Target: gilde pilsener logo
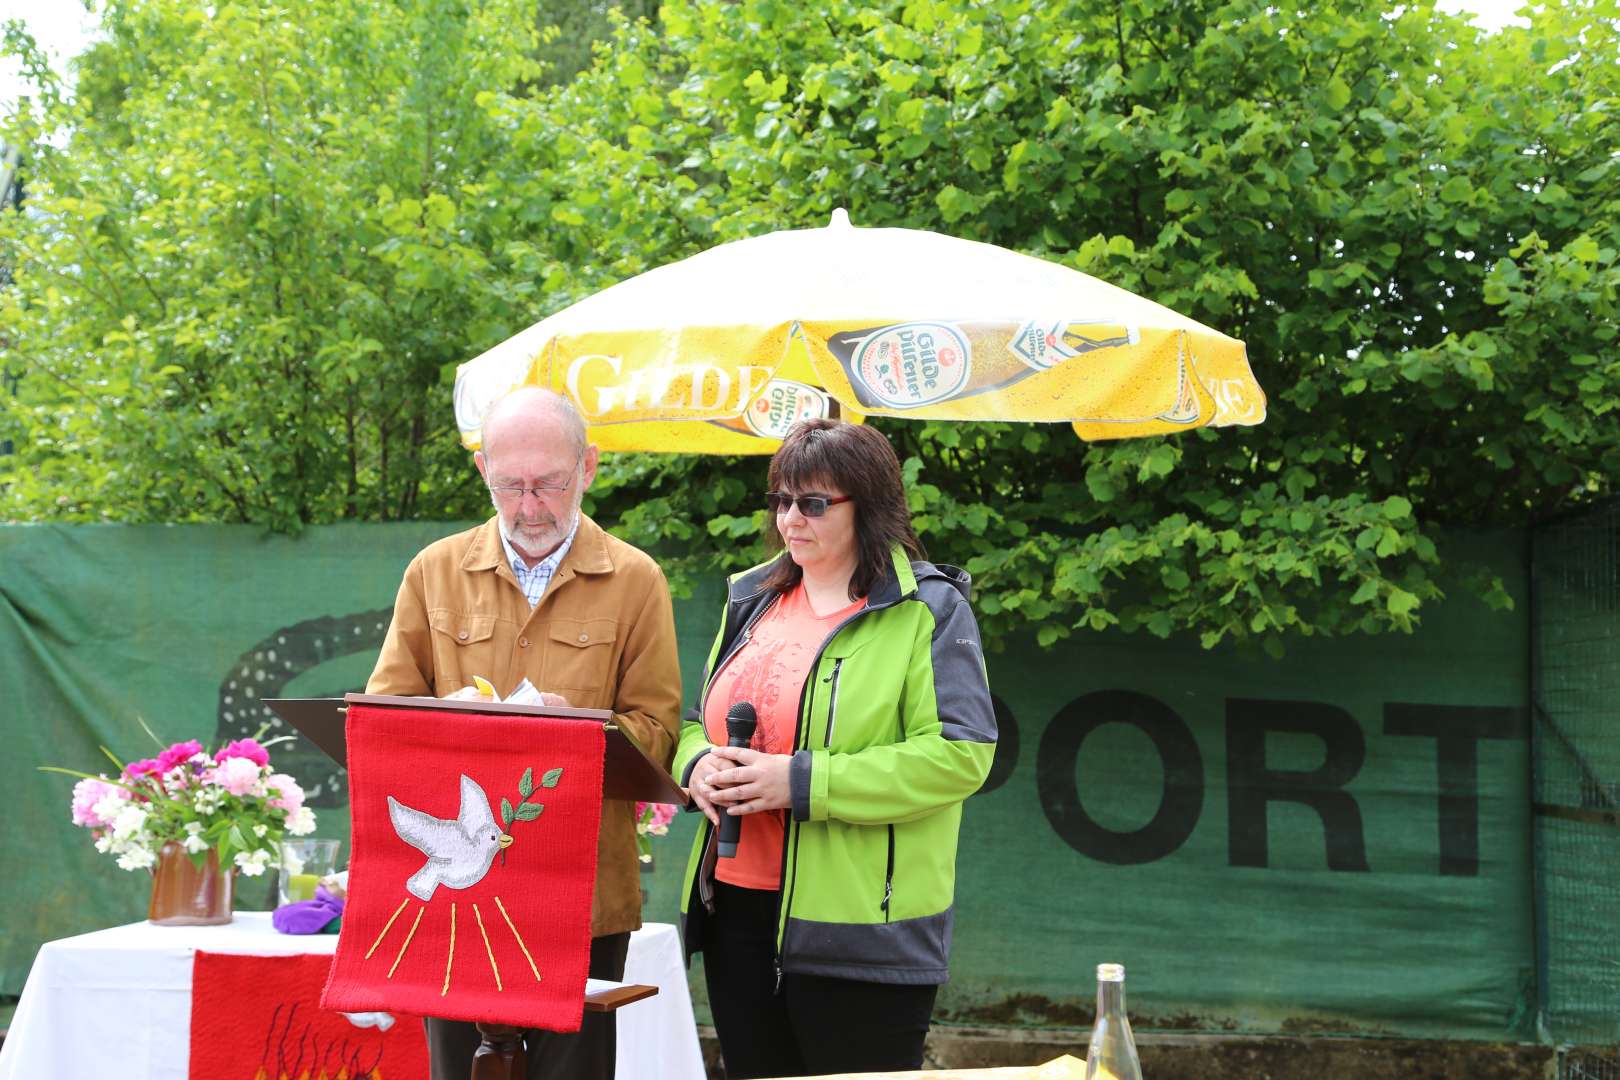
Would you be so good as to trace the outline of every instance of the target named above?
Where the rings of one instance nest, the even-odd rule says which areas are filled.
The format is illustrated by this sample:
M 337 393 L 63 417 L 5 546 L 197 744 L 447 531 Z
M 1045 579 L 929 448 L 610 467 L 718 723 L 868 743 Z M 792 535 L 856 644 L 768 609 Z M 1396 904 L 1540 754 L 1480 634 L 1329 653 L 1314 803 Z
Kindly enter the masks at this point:
M 895 409 L 919 408 L 952 397 L 967 385 L 971 368 L 971 350 L 967 337 L 951 325 L 934 322 L 912 322 L 883 327 L 873 332 L 861 342 L 847 368 L 858 389 L 880 405 Z
M 757 436 L 781 441 L 794 424 L 802 420 L 827 418 L 831 413 L 830 398 L 817 388 L 795 381 L 773 378 L 742 415 L 745 425 Z

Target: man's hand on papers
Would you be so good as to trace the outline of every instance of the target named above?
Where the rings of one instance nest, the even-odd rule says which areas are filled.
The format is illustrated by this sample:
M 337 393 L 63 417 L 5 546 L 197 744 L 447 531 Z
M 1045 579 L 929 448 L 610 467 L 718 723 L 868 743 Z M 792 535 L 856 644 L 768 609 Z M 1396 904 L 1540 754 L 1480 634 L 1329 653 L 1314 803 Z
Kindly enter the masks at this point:
M 474 680 L 475 685 L 464 687 L 445 696 L 444 700 L 476 700 L 566 708 L 573 706 L 564 695 L 538 690 L 526 677 L 513 692 L 502 699 L 488 680 L 475 675 Z

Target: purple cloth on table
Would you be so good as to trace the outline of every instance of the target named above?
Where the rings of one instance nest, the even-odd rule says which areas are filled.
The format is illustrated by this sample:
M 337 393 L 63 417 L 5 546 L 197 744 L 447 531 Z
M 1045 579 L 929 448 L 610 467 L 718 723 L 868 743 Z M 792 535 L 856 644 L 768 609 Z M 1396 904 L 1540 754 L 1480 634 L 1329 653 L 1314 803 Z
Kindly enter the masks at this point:
M 272 914 L 272 924 L 275 930 L 284 934 L 305 935 L 320 933 L 330 923 L 342 915 L 346 902 L 334 896 L 322 886 L 317 886 L 314 900 L 293 902 L 277 908 Z

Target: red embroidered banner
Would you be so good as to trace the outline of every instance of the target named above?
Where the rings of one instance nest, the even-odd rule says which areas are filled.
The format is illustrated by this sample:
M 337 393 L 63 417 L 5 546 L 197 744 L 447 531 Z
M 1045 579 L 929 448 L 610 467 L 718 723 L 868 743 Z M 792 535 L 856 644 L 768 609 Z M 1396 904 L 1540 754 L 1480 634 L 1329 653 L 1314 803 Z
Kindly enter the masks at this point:
M 405 1080 L 429 1080 L 429 1058 L 419 1018 L 358 1016 L 353 1021 L 341 1013 L 321 1010 L 319 1000 L 333 962 L 328 955 L 257 956 L 198 952 L 194 958 L 189 1075 L 194 1080 Z
M 570 1031 L 580 1026 L 589 955 L 591 906 L 596 867 L 605 738 L 599 722 L 438 712 L 354 705 L 347 720 L 353 855 L 340 941 L 322 1005 L 346 1011 L 385 1011 Z

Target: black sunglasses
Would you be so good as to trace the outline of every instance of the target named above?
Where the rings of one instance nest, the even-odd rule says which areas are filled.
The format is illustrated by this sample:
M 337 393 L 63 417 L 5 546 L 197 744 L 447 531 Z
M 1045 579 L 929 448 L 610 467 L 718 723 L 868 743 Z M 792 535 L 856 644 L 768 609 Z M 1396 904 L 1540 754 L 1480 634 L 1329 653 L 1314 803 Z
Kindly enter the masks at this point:
M 789 507 L 796 505 L 805 518 L 817 518 L 823 516 L 830 506 L 852 501 L 853 497 L 849 496 L 830 497 L 820 496 L 799 496 L 795 498 L 779 492 L 767 492 L 766 497 L 767 510 L 774 514 L 784 513 Z

